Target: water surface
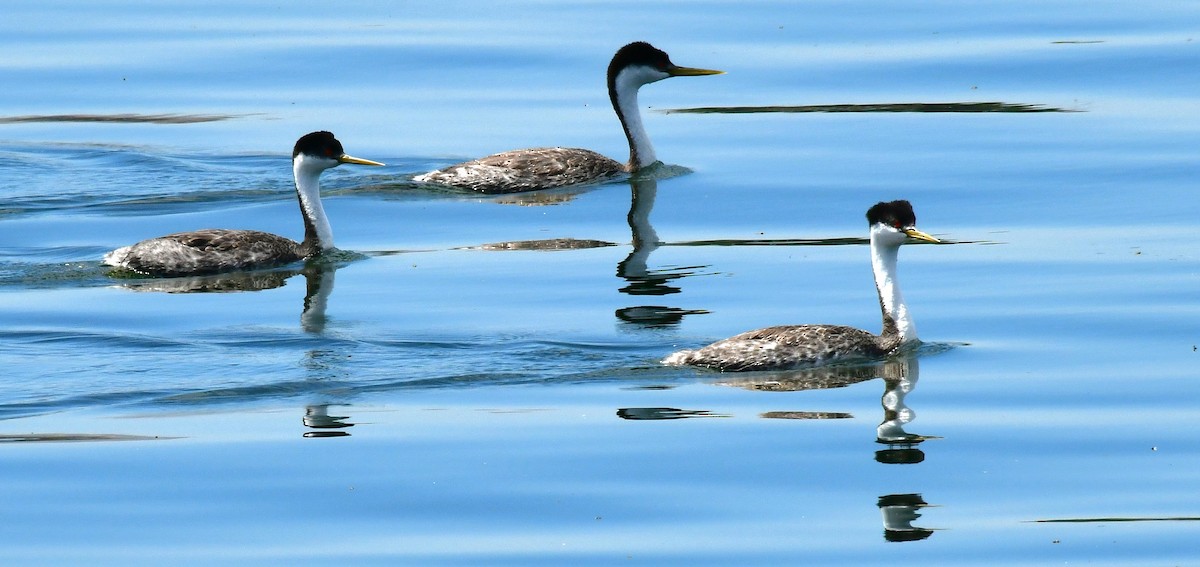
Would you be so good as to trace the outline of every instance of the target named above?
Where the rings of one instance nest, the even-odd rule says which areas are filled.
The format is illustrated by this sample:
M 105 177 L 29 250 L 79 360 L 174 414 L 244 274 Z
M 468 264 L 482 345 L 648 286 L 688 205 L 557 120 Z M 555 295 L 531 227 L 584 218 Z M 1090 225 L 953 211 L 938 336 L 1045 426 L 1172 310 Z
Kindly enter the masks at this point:
M 471 1 L 401 6 L 353 1 L 335 11 L 282 5 L 50 2 L 10 9 L 0 26 L 6 96 L 0 104 L 0 365 L 0 446 L 5 502 L 3 556 L 22 564 L 287 564 L 316 560 L 366 564 L 751 564 L 1180 565 L 1197 561 L 1197 378 L 1200 310 L 1195 229 L 1200 119 L 1196 7 L 1178 3 L 891 5 L 876 3 L 518 3 L 500 12 Z M 874 365 L 734 376 L 660 366 L 659 358 L 746 330 L 783 323 L 840 323 L 876 330 L 880 320 L 867 259 L 865 211 L 876 200 L 911 199 L 923 229 L 952 243 L 904 248 L 901 281 L 926 345 L 912 356 Z M 341 255 L 322 262 L 218 279 L 115 280 L 97 263 L 104 251 L 148 237 L 210 225 L 301 235 L 287 156 L 297 136 L 317 128 L 334 131 L 352 154 L 389 163 L 385 168 L 336 168 L 321 179 Z M 723 69 L 727 75 L 671 79 L 642 89 L 645 121 L 665 166 L 632 178 L 532 195 L 473 196 L 418 187 L 412 175 L 490 152 L 539 145 L 580 145 L 623 160 L 625 144 L 604 92 L 602 70 L 616 47 L 635 39 L 651 40 L 681 65 Z

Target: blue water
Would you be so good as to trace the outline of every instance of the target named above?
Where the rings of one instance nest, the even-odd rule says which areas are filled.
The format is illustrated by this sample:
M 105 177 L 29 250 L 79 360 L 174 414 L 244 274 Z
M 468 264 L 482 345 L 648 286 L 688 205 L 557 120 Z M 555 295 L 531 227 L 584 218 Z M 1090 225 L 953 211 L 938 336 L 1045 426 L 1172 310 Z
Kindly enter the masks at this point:
M 0 173 L 0 449 L 1 557 L 15 564 L 477 564 L 693 564 L 1186 565 L 1200 561 L 1198 394 L 1200 254 L 1195 248 L 1200 135 L 1199 8 L 1188 3 L 717 3 L 473 3 L 290 5 L 47 2 L 10 7 L 0 22 Z M 902 250 L 901 281 L 926 345 L 912 357 L 877 367 L 736 376 L 660 366 L 663 355 L 751 329 L 783 323 L 840 323 L 876 330 L 880 320 L 866 255 L 864 212 L 874 201 L 912 200 L 922 229 L 953 243 Z M 323 175 L 323 195 L 342 255 L 320 264 L 204 281 L 112 279 L 98 263 L 104 252 L 144 238 L 202 227 L 254 228 L 294 237 L 302 234 L 287 159 L 296 137 L 318 128 L 334 131 L 352 155 L 387 162 L 387 168 L 340 167 Z M 644 176 L 540 194 L 486 197 L 428 190 L 408 181 L 417 173 L 490 152 L 541 145 L 585 146 L 622 160 L 627 150 L 603 89 L 603 70 L 616 47 L 637 38 L 654 42 L 681 65 L 723 69 L 727 75 L 670 79 L 642 89 L 645 122 L 664 166 Z M 688 108 L 978 102 L 1038 105 L 1050 112 L 901 112 L 667 113 Z

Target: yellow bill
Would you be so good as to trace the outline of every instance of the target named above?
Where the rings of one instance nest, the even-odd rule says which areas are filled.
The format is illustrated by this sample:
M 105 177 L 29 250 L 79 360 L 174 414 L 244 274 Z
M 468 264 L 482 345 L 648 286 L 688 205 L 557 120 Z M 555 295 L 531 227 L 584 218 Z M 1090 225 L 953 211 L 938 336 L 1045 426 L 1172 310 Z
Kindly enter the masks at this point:
M 934 243 L 941 243 L 940 240 L 933 236 L 911 227 L 902 229 L 902 230 L 908 237 L 919 240 Z
M 724 71 L 695 68 L 675 66 L 671 66 L 667 71 L 670 76 L 696 76 L 711 75 L 724 74 Z
M 337 157 L 337 161 L 341 163 L 345 163 L 376 166 L 383 166 L 386 164 L 370 160 L 355 157 L 345 154 L 343 154 Z

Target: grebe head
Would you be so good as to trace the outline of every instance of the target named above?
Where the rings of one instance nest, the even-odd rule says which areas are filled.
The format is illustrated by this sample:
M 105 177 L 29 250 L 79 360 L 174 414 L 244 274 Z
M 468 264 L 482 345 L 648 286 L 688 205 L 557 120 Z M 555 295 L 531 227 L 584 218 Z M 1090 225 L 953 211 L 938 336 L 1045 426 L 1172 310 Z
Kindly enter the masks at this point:
M 673 64 L 666 53 L 645 42 L 638 41 L 628 44 L 617 51 L 610 63 L 608 73 L 610 82 L 637 87 L 674 76 L 693 76 L 723 74 L 723 71 L 683 67 Z
M 346 163 L 380 166 L 385 164 L 351 156 L 346 154 L 340 141 L 336 139 L 332 133 L 325 131 L 319 131 L 304 135 L 296 142 L 293 152 L 293 162 L 302 168 L 316 173 Z
M 915 214 L 910 203 L 904 199 L 895 201 L 878 203 L 869 209 L 866 216 L 869 223 L 872 242 L 893 247 L 901 245 L 910 239 L 935 243 L 940 243 L 938 239 L 917 229 Z

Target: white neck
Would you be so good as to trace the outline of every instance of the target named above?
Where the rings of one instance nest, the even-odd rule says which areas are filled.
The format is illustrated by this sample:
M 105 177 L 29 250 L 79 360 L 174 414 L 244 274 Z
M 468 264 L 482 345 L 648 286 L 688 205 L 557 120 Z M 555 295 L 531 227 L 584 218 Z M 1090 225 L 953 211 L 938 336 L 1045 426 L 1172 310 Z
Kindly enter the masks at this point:
M 905 236 L 884 233 L 887 229 L 872 228 L 871 235 L 871 258 L 874 277 L 880 300 L 883 315 L 894 322 L 902 342 L 909 342 L 918 340 L 916 327 L 910 316 L 897 282 L 897 260 L 900 240 Z
M 316 231 L 317 245 L 320 250 L 327 250 L 334 247 L 332 229 L 320 199 L 319 182 L 320 173 L 330 166 L 304 154 L 300 154 L 294 159 L 293 167 L 296 186 L 303 215 Z
M 644 128 L 638 102 L 638 90 L 642 85 L 667 77 L 665 73 L 645 67 L 630 67 L 623 70 L 618 74 L 614 83 L 614 106 L 626 131 L 630 147 L 630 166 L 636 169 L 645 167 L 656 162 L 657 158 L 650 140 Z

